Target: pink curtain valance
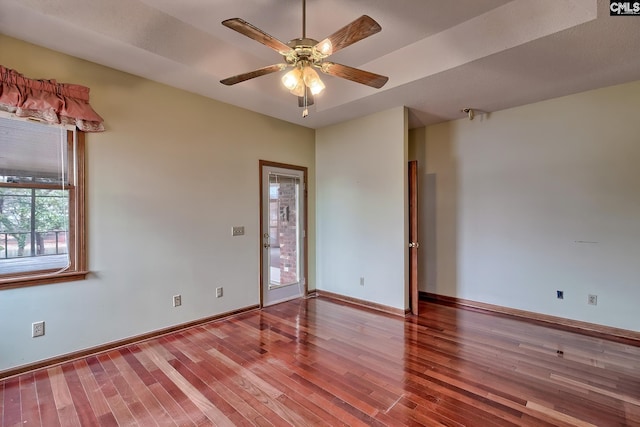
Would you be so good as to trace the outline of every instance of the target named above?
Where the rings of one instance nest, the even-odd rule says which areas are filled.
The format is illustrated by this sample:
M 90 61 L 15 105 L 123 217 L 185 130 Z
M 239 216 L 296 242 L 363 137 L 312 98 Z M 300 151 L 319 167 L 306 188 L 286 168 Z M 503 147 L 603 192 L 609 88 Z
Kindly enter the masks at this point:
M 13 70 L 0 65 L 0 110 L 12 113 L 19 117 L 27 117 L 36 118 L 51 123 L 73 125 L 84 132 L 99 132 L 104 131 L 103 120 L 92 108 L 89 104 L 89 88 L 79 85 L 63 83 L 58 83 L 54 80 L 36 80 L 27 78 Z

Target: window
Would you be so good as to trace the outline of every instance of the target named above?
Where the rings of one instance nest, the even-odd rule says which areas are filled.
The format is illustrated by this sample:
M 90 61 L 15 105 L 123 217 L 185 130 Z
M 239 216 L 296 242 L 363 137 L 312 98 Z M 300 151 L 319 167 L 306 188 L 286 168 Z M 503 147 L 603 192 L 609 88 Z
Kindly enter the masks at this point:
M 0 289 L 11 287 L 83 279 L 86 273 L 84 215 L 84 133 L 62 127 L 0 116 Z

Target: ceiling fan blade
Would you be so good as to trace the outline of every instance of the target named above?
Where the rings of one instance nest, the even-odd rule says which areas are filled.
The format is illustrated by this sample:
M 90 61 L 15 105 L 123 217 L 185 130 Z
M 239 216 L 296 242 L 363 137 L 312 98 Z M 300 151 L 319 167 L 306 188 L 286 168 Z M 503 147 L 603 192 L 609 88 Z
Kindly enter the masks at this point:
M 359 69 L 331 62 L 323 62 L 321 66 L 321 71 L 327 74 L 342 78 L 376 88 L 380 88 L 384 86 L 388 80 L 388 77 L 377 74 Z
M 220 81 L 221 83 L 229 86 L 251 79 L 283 70 L 288 66 L 285 64 L 275 64 L 269 66 L 258 69 L 253 71 L 238 75 L 227 78 Z
M 373 19 L 366 15 L 364 15 L 337 31 L 333 34 L 320 42 L 315 46 L 315 50 L 326 56 L 330 55 L 350 45 L 381 31 L 381 26 Z
M 222 25 L 234 30 L 242 34 L 267 46 L 283 55 L 290 51 L 291 49 L 288 45 L 261 30 L 249 23 L 239 18 L 233 18 L 222 21 Z

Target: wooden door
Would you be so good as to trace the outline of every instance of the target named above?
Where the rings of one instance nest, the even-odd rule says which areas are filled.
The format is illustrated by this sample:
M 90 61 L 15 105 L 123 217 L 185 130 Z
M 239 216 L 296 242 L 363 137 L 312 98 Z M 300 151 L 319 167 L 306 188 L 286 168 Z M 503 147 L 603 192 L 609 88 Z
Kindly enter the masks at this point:
M 419 315 L 418 267 L 418 251 L 419 247 L 418 236 L 418 166 L 417 161 L 410 161 L 408 169 L 409 173 L 409 256 L 409 279 L 410 303 L 411 313 L 415 315 Z

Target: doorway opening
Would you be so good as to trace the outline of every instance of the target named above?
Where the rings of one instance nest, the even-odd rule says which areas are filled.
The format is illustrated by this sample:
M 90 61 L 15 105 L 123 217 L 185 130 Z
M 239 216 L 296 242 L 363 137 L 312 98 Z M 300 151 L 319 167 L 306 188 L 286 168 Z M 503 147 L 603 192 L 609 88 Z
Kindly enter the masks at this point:
M 260 284 L 261 306 L 268 306 L 307 295 L 307 193 L 306 188 L 308 168 L 260 160 L 260 195 L 261 277 Z

